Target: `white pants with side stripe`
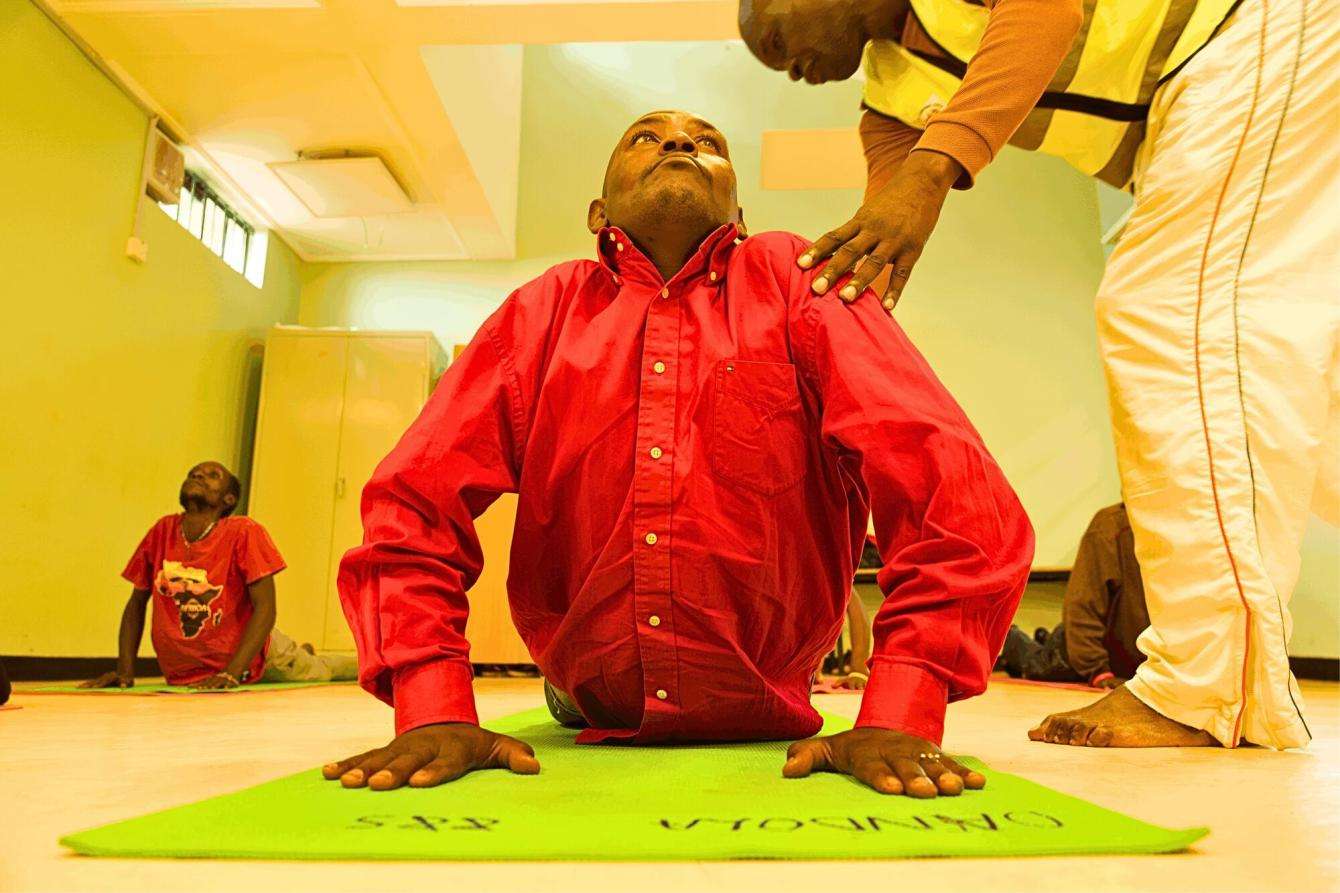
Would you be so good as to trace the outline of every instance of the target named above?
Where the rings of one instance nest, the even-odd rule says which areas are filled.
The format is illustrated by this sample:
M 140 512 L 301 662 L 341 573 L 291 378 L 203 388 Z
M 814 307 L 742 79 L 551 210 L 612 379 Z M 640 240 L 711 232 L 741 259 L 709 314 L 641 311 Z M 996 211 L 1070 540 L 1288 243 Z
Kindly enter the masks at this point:
M 1137 698 L 1172 719 L 1209 732 L 1227 747 L 1246 741 L 1278 748 L 1303 746 L 1310 740 L 1298 687 L 1288 668 L 1289 597 L 1299 575 L 1299 548 L 1310 507 L 1333 523 L 1340 521 L 1340 129 L 1340 4 L 1332 0 L 1244 0 L 1218 35 L 1156 94 L 1146 140 L 1137 163 L 1134 211 L 1109 264 L 1097 301 L 1099 339 L 1107 376 L 1122 485 L 1146 588 L 1151 625 L 1138 643 L 1148 658 L 1128 687 Z

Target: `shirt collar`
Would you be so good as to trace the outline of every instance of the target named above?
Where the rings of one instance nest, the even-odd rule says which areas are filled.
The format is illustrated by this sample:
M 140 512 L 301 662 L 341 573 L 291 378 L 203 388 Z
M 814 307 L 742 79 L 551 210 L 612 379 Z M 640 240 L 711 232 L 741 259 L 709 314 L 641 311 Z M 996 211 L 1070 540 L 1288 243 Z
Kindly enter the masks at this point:
M 655 266 L 620 228 L 611 226 L 603 227 L 598 234 L 597 253 L 602 266 L 609 270 L 617 284 L 621 284 L 625 278 L 650 284 L 657 287 L 677 283 L 684 283 L 703 278 L 714 284 L 724 283 L 729 259 L 735 247 L 742 239 L 737 224 L 729 223 L 720 227 L 707 236 L 680 270 L 666 284 Z

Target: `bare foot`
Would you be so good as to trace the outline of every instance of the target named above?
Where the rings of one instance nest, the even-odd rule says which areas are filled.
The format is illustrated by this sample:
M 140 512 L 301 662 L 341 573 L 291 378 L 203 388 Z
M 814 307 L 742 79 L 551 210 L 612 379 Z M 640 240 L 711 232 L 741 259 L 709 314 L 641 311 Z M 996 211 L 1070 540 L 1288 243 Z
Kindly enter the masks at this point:
M 1096 702 L 1082 709 L 1051 715 L 1029 733 L 1030 740 L 1078 746 L 1105 747 L 1163 747 L 1214 746 L 1218 743 L 1209 733 L 1188 727 L 1164 716 L 1142 702 L 1121 685 Z
M 300 647 L 310 655 L 315 655 L 315 649 L 311 643 L 302 643 Z

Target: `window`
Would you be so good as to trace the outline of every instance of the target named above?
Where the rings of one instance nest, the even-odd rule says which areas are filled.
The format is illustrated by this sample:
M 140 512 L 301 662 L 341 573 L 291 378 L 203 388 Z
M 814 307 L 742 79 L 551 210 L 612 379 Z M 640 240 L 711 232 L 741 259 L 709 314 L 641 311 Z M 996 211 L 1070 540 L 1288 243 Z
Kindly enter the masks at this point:
M 208 247 L 226 263 L 259 288 L 263 283 L 267 245 L 267 233 L 256 231 L 218 197 L 202 180 L 188 172 L 185 176 L 178 204 L 159 204 L 162 210 Z

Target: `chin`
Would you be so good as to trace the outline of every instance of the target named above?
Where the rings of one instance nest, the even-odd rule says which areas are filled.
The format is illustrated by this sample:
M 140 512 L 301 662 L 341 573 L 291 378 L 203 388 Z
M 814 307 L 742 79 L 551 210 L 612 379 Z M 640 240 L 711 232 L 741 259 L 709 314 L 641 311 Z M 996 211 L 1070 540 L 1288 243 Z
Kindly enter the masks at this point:
M 661 222 L 674 221 L 680 223 L 697 223 L 705 225 L 716 216 L 711 200 L 702 189 L 681 183 L 660 185 L 649 198 L 647 206 Z

